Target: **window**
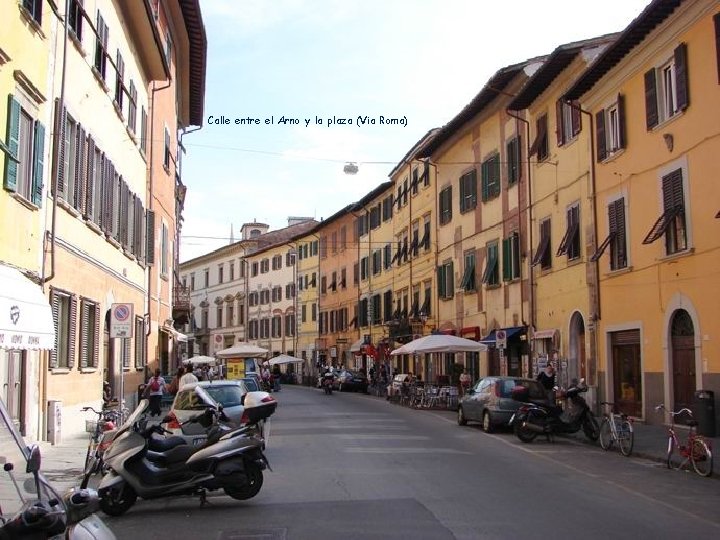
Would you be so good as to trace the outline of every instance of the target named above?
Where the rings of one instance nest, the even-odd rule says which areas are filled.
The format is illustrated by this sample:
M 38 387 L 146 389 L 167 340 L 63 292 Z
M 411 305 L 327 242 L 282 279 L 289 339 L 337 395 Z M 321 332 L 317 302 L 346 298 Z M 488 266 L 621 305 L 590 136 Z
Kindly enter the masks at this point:
M 453 261 L 447 261 L 438 267 L 438 294 L 440 299 L 451 299 L 454 295 L 454 276 Z
M 418 193 L 419 175 L 419 171 L 417 167 L 412 168 L 411 195 L 415 195 Z
M 644 74 L 645 91 L 646 121 L 646 126 L 649 131 L 656 126 L 683 111 L 689 106 L 689 97 L 687 75 L 687 47 L 686 43 L 681 43 L 674 51 L 673 57 L 664 64 L 657 68 L 652 68 Z
M 169 265 L 169 230 L 167 225 L 163 222 L 162 226 L 161 247 L 161 275 L 167 277 L 168 273 Z M 208 282 L 209 278 L 208 276 L 209 272 L 207 272 L 206 277 L 206 287 L 208 286 Z
M 382 205 L 382 218 L 383 222 L 389 221 L 392 217 L 393 211 L 393 194 L 390 194 L 383 200 Z
M 382 266 L 382 250 L 378 249 L 373 252 L 372 257 L 372 271 L 373 275 L 380 274 Z
M 195 290 L 195 275 L 193 272 L 190 276 L 190 290 L 193 291 Z
M 618 150 L 625 148 L 625 114 L 624 97 L 622 94 L 618 94 L 616 102 L 605 109 L 597 112 L 595 116 L 596 130 L 597 161 L 602 161 L 613 155 Z
M 264 318 L 259 321 L 260 323 L 260 338 L 262 339 L 266 339 L 270 337 L 270 321 L 268 318 Z
M 104 82 L 106 75 L 107 53 L 109 30 L 99 11 L 97 12 L 96 32 L 96 43 L 94 63 L 94 68 L 99 76 Z
M 346 272 L 347 274 L 346 269 L 344 266 L 341 270 L 341 275 L 339 284 L 338 284 L 340 288 L 347 289 Z
M 259 263 L 257 262 L 253 262 L 251 266 L 251 277 L 256 277 L 258 274 Z
M 83 298 L 81 301 L 80 324 L 80 368 L 97 368 L 99 360 L 100 332 L 100 307 L 98 303 Z M 144 341 L 144 331 L 139 334 L 136 333 L 136 341 Z
M 466 292 L 476 291 L 475 268 L 475 251 L 465 252 L 464 259 L 464 271 L 460 286 L 460 288 Z
M 311 306 L 311 321 L 315 322 L 316 320 L 317 322 L 317 305 L 318 304 L 314 303 Z
M 540 240 L 534 257 L 531 264 L 533 266 L 540 264 L 543 270 L 551 268 L 551 222 L 549 218 L 544 220 L 540 224 Z
M 201 327 L 206 330 L 209 329 L 209 314 L 208 309 L 203 309 L 201 313 Z
M 165 38 L 165 48 L 164 52 L 165 56 L 168 66 L 172 66 L 171 65 L 173 46 L 171 35 L 167 30 Z
M 307 306 L 306 304 L 302 304 L 301 307 L 301 322 L 304 323 L 307 321 Z
M 234 272 L 235 267 L 234 262 L 230 262 L 229 265 L 229 281 L 231 281 L 231 282 L 235 279 Z
M 420 315 L 431 316 L 432 282 L 433 281 L 429 280 L 424 282 L 424 300 L 420 311 Z
M 475 208 L 477 203 L 477 171 L 474 169 L 460 176 L 459 186 L 460 196 L 460 212 L 463 213 Z
M 260 260 L 260 272 L 263 273 L 268 273 L 270 270 L 270 260 L 267 258 Z
M 497 241 L 492 243 L 488 244 L 486 249 L 487 259 L 486 265 L 482 280 L 486 285 L 491 286 L 499 285 L 500 281 L 499 279 L 498 258 L 498 245 Z
M 245 323 L 245 304 L 243 303 L 239 303 L 238 306 L 238 325 L 244 325 Z
M 8 98 L 7 148 L 9 152 L 6 156 L 5 163 L 4 188 L 8 191 L 16 193 L 37 206 L 41 206 L 42 200 L 45 128 L 40 122 L 34 120 L 10 94 Z
M 70 369 L 74 366 L 75 360 L 76 332 L 77 300 L 75 295 L 66 292 L 51 288 L 51 305 L 55 328 L 55 344 L 50 353 L 49 368 L 66 368 Z
M 168 173 L 170 169 L 171 153 L 171 146 L 170 133 L 166 126 L 164 129 L 164 152 L 163 165 L 165 169 Z
M 340 250 L 345 250 L 347 246 L 347 229 L 345 225 L 343 225 L 340 230 Z
M 687 249 L 687 237 L 682 169 L 678 169 L 662 177 L 663 207 L 663 213 L 657 220 L 644 240 L 642 244 L 650 244 L 665 235 L 665 242 L 666 254 L 670 255 Z
M 450 222 L 452 218 L 452 187 L 448 186 L 442 190 L 439 194 L 439 202 L 440 224 L 442 225 L 446 224 Z
M 38 24 L 42 25 L 42 10 L 43 0 L 23 0 L 22 4 L 25 9 L 28 13 Z
M 363 298 L 360 302 L 358 317 L 359 321 L 359 327 L 367 327 L 369 324 L 369 314 L 370 306 L 368 298 Z
M 383 320 L 386 322 L 392 320 L 392 292 L 393 291 L 389 290 L 383 293 Z
M 521 176 L 521 137 L 518 135 L 507 142 L 506 148 L 507 160 L 507 181 L 508 185 L 512 185 L 518 182 Z
M 147 113 L 143 105 L 141 108 L 141 122 L 140 127 L 141 131 L 140 136 L 140 148 L 144 155 L 147 149 L 147 135 L 146 137 L 147 129 Z
M 295 315 L 291 313 L 285 315 L 285 336 L 291 337 L 295 335 Z
M 381 205 L 379 202 L 377 205 L 372 207 L 370 211 L 369 218 L 369 225 L 371 231 L 380 227 L 381 221 Z
M 135 368 L 143 368 L 147 362 L 147 355 L 145 339 L 145 330 L 144 319 L 141 317 L 136 317 L 135 322 Z
M 412 231 L 411 235 L 410 250 L 410 255 L 415 258 L 418 255 L 420 242 L 419 234 L 419 230 L 420 224 L 419 220 L 414 220 L 411 225 Z
M 423 184 L 424 188 L 430 185 L 429 166 L 429 161 L 425 161 L 424 163 L 422 177 L 421 175 L 421 180 Z
M 320 291 L 321 294 L 326 294 L 327 292 L 327 276 L 322 276 L 320 282 L 321 282 Z
M 70 0 L 69 21 L 70 30 L 81 43 L 82 40 L 82 29 L 84 9 L 83 10 L 82 0 Z
M 516 231 L 507 238 L 503 240 L 503 281 L 510 281 L 520 277 L 520 258 L 519 235 Z
M 216 320 L 216 328 L 222 328 L 223 324 L 223 308 L 222 306 L 218 306 L 216 312 L 217 319 Z
M 566 255 L 570 261 L 580 256 L 580 241 L 579 218 L 579 205 L 576 204 L 567 209 L 566 217 L 567 225 L 566 231 L 560 244 L 557 251 L 556 256 Z
M 136 130 L 137 110 L 137 90 L 134 81 L 130 80 L 129 87 L 129 93 L 128 116 L 128 127 L 133 134 Z
M 482 179 L 482 200 L 487 201 L 492 198 L 497 197 L 500 193 L 500 158 L 499 154 L 495 154 L 483 162 L 481 171 Z
M 368 277 L 368 257 L 363 257 L 360 262 L 360 279 L 365 281 Z
M 290 283 L 286 285 L 285 290 L 285 297 L 288 301 L 289 300 L 295 297 L 295 285 L 294 283 Z
M 608 246 L 610 247 L 610 267 L 612 271 L 627 267 L 626 235 L 624 197 L 611 202 L 608 206 L 608 224 L 609 234 L 597 249 L 590 260 L 594 262 L 600 258 Z
M 234 325 L 234 308 L 233 304 L 228 304 L 227 309 L 226 322 L 226 326 L 230 327 Z
M 532 144 L 529 152 L 530 156 L 537 154 L 537 161 L 542 161 L 548 158 L 549 154 L 547 127 L 547 115 L 541 115 L 536 121 L 536 136 L 534 141 Z
M 282 318 L 279 314 L 272 317 L 272 338 L 278 338 L 282 336 Z
M 116 106 L 121 113 L 122 113 L 124 97 L 124 61 L 119 49 L 116 54 L 116 71 L 115 94 L 114 100 Z
M 205 282 L 204 288 L 208 288 L 209 286 L 209 269 L 205 269 L 204 272 L 204 284 Z
M 223 264 L 220 264 L 218 267 L 218 284 L 222 284 L 224 281 L 224 268 Z
M 260 304 L 262 305 L 266 305 L 270 303 L 270 289 L 263 289 L 260 293 Z
M 258 337 L 258 322 L 257 320 L 253 320 L 249 322 L 248 329 L 249 339 L 257 339 Z
M 359 263 L 354 263 L 353 268 L 353 284 L 356 285 L 359 283 Z
M 579 106 L 579 102 L 575 101 L 572 104 L 561 100 L 556 101 L 556 125 L 557 145 L 562 146 L 576 137 L 581 132 L 581 114 Z
M 408 177 L 405 177 L 403 181 L 402 190 L 402 204 L 403 206 L 407 205 L 408 201 L 409 181 Z
M 371 302 L 369 306 L 370 311 L 369 316 L 369 321 L 373 324 L 380 324 L 382 319 L 382 307 L 381 302 L 382 298 L 380 294 L 374 294 L 372 298 Z
M 388 242 L 383 249 L 383 268 L 386 269 L 390 268 L 392 265 L 392 245 Z
M 280 255 L 274 255 L 272 259 L 272 270 L 278 270 L 282 268 L 282 256 Z

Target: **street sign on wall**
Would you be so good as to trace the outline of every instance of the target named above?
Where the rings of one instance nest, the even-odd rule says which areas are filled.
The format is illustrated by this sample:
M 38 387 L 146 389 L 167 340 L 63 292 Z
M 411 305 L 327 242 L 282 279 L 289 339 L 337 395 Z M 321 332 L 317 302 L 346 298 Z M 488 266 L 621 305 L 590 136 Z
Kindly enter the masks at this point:
M 496 347 L 499 349 L 503 349 L 507 348 L 507 338 L 506 331 L 504 330 L 497 330 L 496 333 Z
M 111 306 L 110 331 L 110 338 L 133 338 L 134 322 L 134 305 L 131 303 L 113 303 Z

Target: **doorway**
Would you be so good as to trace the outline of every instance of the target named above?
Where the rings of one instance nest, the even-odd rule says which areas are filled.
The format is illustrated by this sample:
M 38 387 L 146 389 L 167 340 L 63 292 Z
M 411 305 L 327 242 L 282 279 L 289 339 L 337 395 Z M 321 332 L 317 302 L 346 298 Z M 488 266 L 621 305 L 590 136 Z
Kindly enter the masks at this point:
M 694 326 L 691 318 L 686 310 L 678 310 L 673 314 L 671 325 L 671 360 L 674 407 L 676 411 L 682 408 L 690 408 L 696 388 L 696 372 L 694 338 Z
M 7 350 L 0 353 L 0 359 L 3 355 L 6 360 L 6 365 L 0 368 L 0 395 L 10 415 L 13 422 L 23 436 L 25 434 L 23 412 L 23 390 L 24 360 L 25 352 L 18 350 Z
M 611 333 L 611 343 L 613 367 L 613 379 L 614 401 L 620 410 L 629 415 L 636 416 L 642 416 L 642 382 L 640 336 L 640 330 L 628 330 Z
M 567 369 L 567 377 L 570 384 L 574 380 L 578 380 L 582 378 L 590 379 L 589 375 L 586 370 L 585 330 L 584 320 L 581 314 L 576 312 L 571 318 L 569 336 L 569 353 Z

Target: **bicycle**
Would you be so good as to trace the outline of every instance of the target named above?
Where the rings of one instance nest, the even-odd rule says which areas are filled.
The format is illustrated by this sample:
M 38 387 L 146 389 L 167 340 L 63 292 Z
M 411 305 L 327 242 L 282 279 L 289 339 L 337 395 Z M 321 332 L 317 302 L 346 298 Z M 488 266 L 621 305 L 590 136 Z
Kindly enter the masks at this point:
M 666 410 L 670 414 L 671 422 L 668 428 L 668 443 L 666 464 L 669 469 L 682 469 L 689 461 L 698 475 L 705 477 L 711 476 L 713 467 L 712 452 L 711 445 L 705 440 L 703 436 L 696 433 L 698 422 L 694 420 L 692 411 L 686 407 L 678 411 L 668 411 L 662 403 L 655 407 L 656 411 Z M 686 444 L 680 444 L 675 431 L 675 416 L 686 413 L 692 418 L 687 423 L 689 430 Z
M 83 479 L 81 483 L 81 488 L 86 488 L 90 477 L 94 474 L 103 470 L 104 465 L 102 457 L 104 452 L 111 442 L 113 437 L 104 437 L 103 435 L 107 432 L 115 430 L 122 415 L 121 411 L 105 409 L 98 411 L 89 406 L 81 408 L 83 412 L 92 411 L 98 417 L 89 439 L 83 471 Z
M 626 414 L 621 411 L 617 413 L 614 411 L 615 403 L 605 402 L 601 402 L 601 405 L 607 405 L 610 411 L 603 414 L 603 419 L 600 427 L 599 438 L 600 445 L 602 449 L 608 451 L 616 442 L 621 454 L 627 457 L 631 455 L 634 443 L 634 433 L 632 419 Z

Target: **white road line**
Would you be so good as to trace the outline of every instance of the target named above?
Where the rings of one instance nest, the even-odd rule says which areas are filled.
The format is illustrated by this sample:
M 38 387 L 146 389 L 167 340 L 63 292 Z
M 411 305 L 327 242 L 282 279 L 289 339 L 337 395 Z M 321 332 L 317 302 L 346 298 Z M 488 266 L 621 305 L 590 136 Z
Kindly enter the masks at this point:
M 349 440 L 428 440 L 431 438 L 427 436 L 407 435 L 385 434 L 359 434 L 355 435 L 351 434 L 334 434 L 333 436 L 340 439 Z
M 411 447 L 407 448 L 379 447 L 374 448 L 370 447 L 366 448 L 362 447 L 348 447 L 343 450 L 348 453 L 390 454 L 449 454 L 472 455 L 472 453 L 448 448 L 419 448 Z

